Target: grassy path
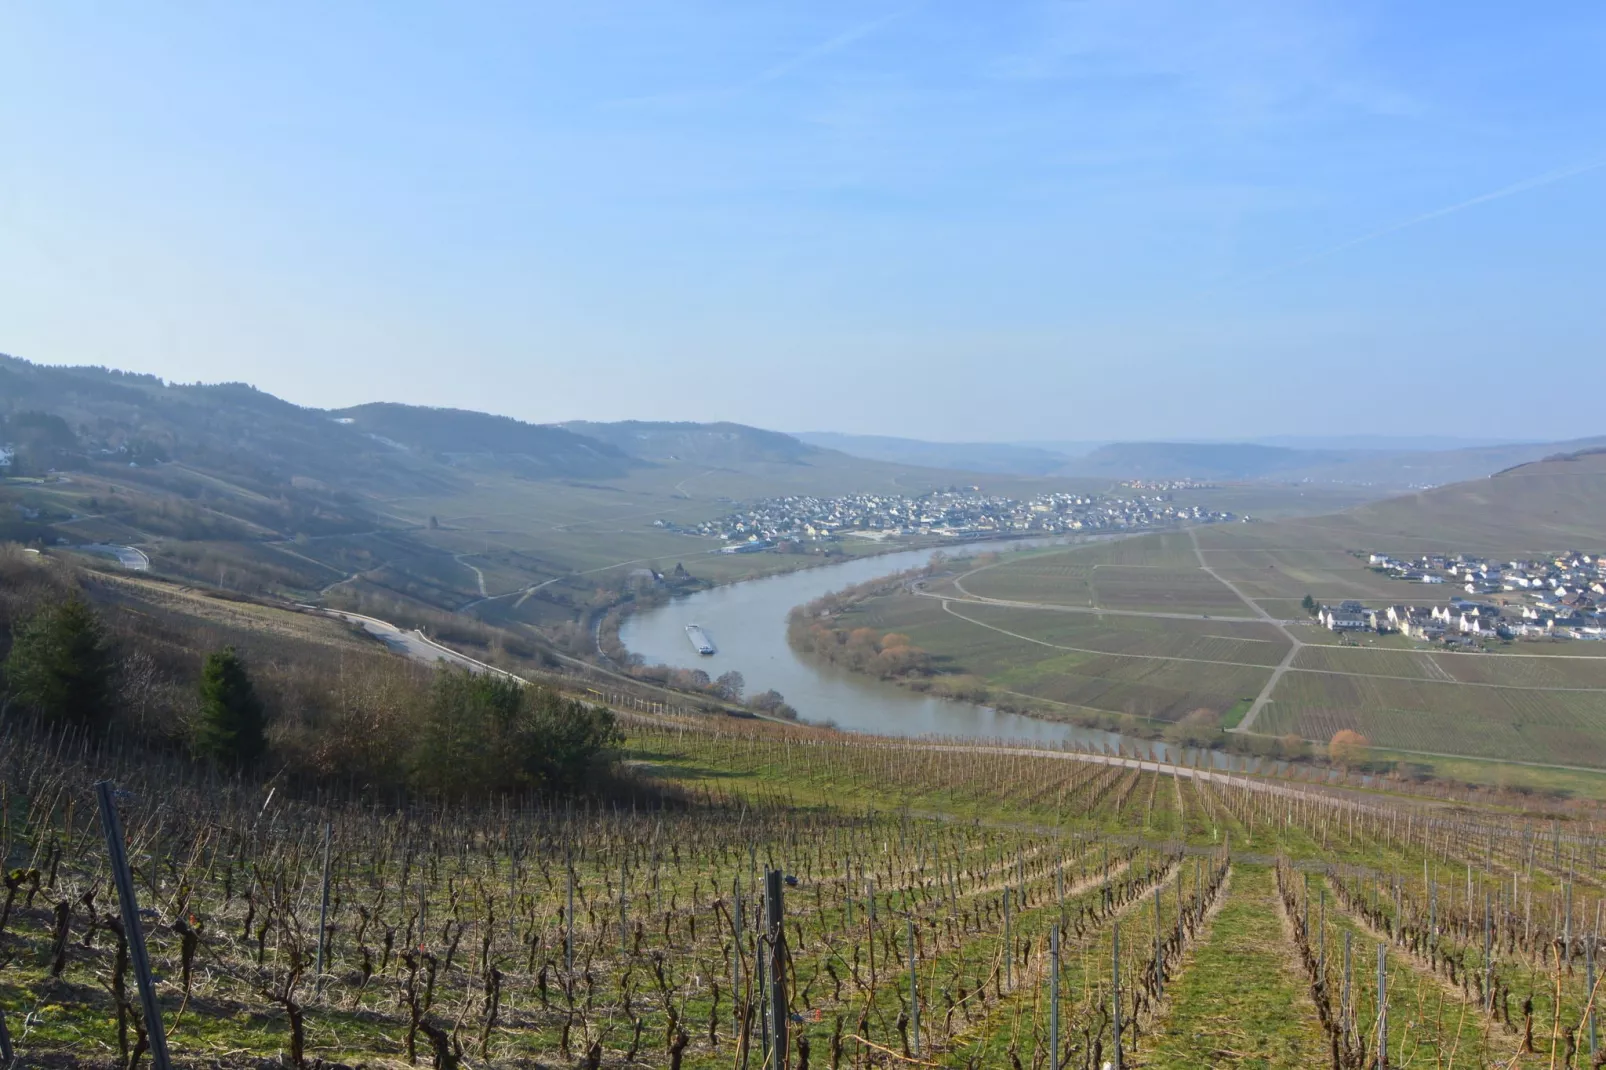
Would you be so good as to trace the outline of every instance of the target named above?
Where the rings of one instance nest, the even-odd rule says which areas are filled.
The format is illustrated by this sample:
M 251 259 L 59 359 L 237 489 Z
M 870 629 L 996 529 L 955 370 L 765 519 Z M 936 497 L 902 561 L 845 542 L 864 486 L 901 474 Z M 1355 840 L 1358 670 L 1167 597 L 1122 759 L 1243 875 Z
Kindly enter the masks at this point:
M 1324 1066 L 1328 1057 L 1324 1036 L 1282 928 L 1273 873 L 1269 867 L 1234 864 L 1228 899 L 1213 922 L 1209 940 L 1185 959 L 1182 973 L 1166 994 L 1172 1011 L 1143 1042 L 1136 1061 L 1142 1066 L 1171 1068 L 1234 1067 L 1275 1070 Z

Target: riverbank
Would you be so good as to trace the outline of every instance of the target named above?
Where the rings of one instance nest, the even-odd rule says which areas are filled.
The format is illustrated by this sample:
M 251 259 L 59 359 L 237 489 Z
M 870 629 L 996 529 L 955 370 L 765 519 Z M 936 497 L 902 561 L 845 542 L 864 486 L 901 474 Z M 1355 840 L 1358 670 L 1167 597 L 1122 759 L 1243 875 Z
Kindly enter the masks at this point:
M 929 564 L 929 550 L 902 551 L 722 586 L 625 616 L 619 630 L 620 645 L 643 662 L 705 672 L 714 678 L 733 668 L 743 673 L 749 691 L 778 690 L 798 711 L 802 721 L 851 731 L 909 737 L 934 736 L 1090 747 L 1155 747 L 1157 752 L 1222 768 L 1228 764 L 1225 756 L 1043 717 L 1029 717 L 998 708 L 916 691 L 802 658 L 786 641 L 786 620 L 791 610 L 833 591 Z M 1012 550 L 1119 541 L 1106 535 L 1075 538 L 1033 539 L 942 547 L 950 555 L 1000 553 L 1008 561 Z M 690 623 L 701 625 L 716 646 L 716 655 L 705 658 L 694 655 L 685 639 L 684 626 Z
M 1272 760 L 1307 761 L 1314 757 L 1309 744 L 1303 739 L 1227 732 L 1221 715 L 1191 715 L 1175 722 L 1134 713 L 1078 706 L 1001 688 L 974 674 L 944 668 L 938 658 L 897 630 L 881 631 L 876 613 L 863 611 L 863 606 L 896 593 L 915 593 L 927 583 L 950 582 L 990 564 L 985 561 L 974 570 L 975 558 L 950 561 L 946 567 L 908 570 L 833 591 L 792 609 L 788 614 L 787 641 L 795 652 L 807 659 L 912 691 L 1037 719 L 1101 731 L 1136 740 L 1212 750 Z

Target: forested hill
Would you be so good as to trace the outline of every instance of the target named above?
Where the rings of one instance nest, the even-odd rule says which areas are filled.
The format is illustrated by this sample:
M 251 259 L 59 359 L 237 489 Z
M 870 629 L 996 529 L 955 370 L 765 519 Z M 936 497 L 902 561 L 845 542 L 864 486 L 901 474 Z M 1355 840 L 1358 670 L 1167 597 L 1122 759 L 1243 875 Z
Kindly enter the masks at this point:
M 460 479 L 451 469 L 465 457 L 504 458 L 509 469 L 531 476 L 596 478 L 621 474 L 631 466 L 630 458 L 605 443 L 557 428 L 467 411 L 377 403 L 336 412 L 298 406 L 244 384 L 179 384 L 104 368 L 46 366 L 0 355 L 0 440 L 15 446 L 14 474 L 113 460 L 134 465 L 178 462 L 250 479 L 258 491 L 316 483 L 361 492 L 390 493 L 444 489 Z
M 530 473 L 597 478 L 621 475 L 632 463 L 625 453 L 608 442 L 554 426 L 530 424 L 512 418 L 458 409 L 425 407 L 390 403 L 371 403 L 333 412 L 334 418 L 366 434 L 402 446 L 452 458 L 476 456 L 499 459 Z

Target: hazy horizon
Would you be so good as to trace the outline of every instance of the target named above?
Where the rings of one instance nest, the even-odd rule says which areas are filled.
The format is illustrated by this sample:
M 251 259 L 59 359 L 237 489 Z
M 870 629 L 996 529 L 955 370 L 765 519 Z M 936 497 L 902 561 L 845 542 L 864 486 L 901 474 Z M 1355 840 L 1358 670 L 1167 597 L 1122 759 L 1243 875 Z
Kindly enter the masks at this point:
M 1005 3 L 981 8 L 932 1 L 766 7 L 645 4 L 356 8 L 16 7 L 0 51 L 0 125 L 10 165 L 0 172 L 0 350 L 47 364 L 101 364 L 186 381 L 240 381 L 321 409 L 384 400 L 475 409 L 531 420 L 715 420 L 951 442 L 1246 441 L 1287 436 L 1454 436 L 1484 401 L 1493 442 L 1549 441 L 1603 434 L 1598 407 L 1571 404 L 1606 339 L 1597 305 L 1606 156 L 1593 122 L 1606 95 L 1606 8 L 1571 2 L 1521 14 L 1494 4 Z

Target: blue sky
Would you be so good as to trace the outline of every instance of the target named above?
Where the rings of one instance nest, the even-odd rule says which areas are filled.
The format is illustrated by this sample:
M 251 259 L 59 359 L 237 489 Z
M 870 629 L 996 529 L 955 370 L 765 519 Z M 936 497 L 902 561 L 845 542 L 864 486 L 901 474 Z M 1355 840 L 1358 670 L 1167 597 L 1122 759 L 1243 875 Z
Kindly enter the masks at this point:
M 1296 432 L 1558 437 L 1605 433 L 1606 5 L 1461 2 L 907 2 L 460 4 L 38 4 L 0 3 L 0 351 L 50 363 L 99 363 L 188 380 L 244 380 L 300 403 L 332 406 L 379 399 L 483 409 L 530 419 L 730 419 L 784 429 L 827 429 L 955 440 L 1240 437 Z

